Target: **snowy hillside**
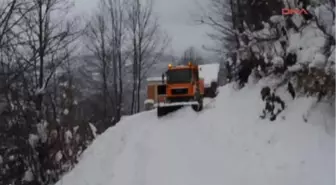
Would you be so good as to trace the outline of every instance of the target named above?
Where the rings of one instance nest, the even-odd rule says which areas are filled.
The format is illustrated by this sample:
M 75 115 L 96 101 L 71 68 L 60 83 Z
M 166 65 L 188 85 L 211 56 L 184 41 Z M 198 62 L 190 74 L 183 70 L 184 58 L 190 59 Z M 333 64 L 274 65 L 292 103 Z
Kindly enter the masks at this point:
M 203 112 L 195 113 L 188 107 L 158 120 L 154 111 L 146 112 L 125 118 L 116 126 L 107 130 L 104 134 L 100 135 L 84 153 L 77 167 L 62 178 L 56 185 L 215 185 L 319 185 L 335 185 L 335 147 L 334 134 L 326 131 L 334 131 L 334 115 L 322 110 L 323 104 L 310 111 L 309 122 L 304 122 L 302 118 L 311 107 L 313 100 L 309 99 L 299 98 L 294 101 L 287 100 L 287 108 L 274 123 L 259 119 L 259 115 L 264 105 L 260 99 L 260 93 L 261 84 L 252 87 L 248 86 L 237 92 L 229 85 L 222 87 L 216 101 L 208 101 Z M 287 95 L 283 94 L 285 100 Z

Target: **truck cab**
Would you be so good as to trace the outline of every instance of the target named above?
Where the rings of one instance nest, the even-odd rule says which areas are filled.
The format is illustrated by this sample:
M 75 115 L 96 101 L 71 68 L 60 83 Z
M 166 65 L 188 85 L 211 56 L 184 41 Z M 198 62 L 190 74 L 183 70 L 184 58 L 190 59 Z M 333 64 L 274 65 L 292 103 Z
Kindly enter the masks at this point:
M 162 77 L 165 77 L 166 89 L 166 102 L 188 102 L 198 100 L 204 95 L 204 85 L 203 81 L 199 76 L 199 69 L 197 65 L 193 65 L 190 63 L 186 66 L 175 66 L 169 65 L 168 70 L 164 73 Z

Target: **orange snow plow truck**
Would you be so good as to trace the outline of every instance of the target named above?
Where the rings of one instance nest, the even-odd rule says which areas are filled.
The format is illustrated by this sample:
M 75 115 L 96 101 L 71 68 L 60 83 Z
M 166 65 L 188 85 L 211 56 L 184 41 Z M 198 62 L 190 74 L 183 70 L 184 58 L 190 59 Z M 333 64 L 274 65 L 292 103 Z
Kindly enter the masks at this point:
M 189 61 L 188 65 L 178 66 L 168 65 L 168 70 L 162 74 L 162 84 L 164 88 L 165 94 L 164 98 L 158 100 L 156 105 L 157 109 L 157 116 L 160 117 L 178 109 L 184 106 L 192 106 L 193 110 L 200 112 L 203 108 L 204 86 L 204 79 L 200 78 L 199 74 L 199 70 L 201 70 L 198 65 L 195 65 L 190 62 Z

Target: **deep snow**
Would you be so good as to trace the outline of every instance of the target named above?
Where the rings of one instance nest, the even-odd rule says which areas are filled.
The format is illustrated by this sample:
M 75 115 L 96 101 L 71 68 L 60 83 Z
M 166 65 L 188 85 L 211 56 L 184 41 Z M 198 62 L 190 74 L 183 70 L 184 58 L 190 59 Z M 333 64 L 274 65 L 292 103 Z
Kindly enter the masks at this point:
M 300 98 L 294 101 L 287 100 L 287 108 L 274 123 L 259 119 L 259 115 L 264 105 L 259 98 L 260 84 L 255 86 L 247 87 L 237 92 L 229 85 L 222 87 L 216 101 L 208 102 L 203 112 L 195 113 L 190 108 L 184 108 L 172 114 L 160 119 L 156 118 L 155 110 L 141 113 L 133 116 L 126 117 L 116 126 L 107 130 L 104 134 L 100 135 L 84 153 L 78 165 L 61 180 L 57 185 L 224 185 L 335 185 L 335 179 L 335 145 L 334 134 L 326 134 L 326 128 L 333 131 L 334 118 L 324 111 L 309 111 L 311 120 L 306 123 L 303 119 L 312 104 L 312 99 Z

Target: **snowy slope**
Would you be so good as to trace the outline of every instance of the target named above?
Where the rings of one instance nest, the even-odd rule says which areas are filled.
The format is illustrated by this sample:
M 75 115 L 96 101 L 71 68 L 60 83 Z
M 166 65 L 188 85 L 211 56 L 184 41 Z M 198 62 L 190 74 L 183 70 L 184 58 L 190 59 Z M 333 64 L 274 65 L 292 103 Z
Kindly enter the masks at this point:
M 208 102 L 203 112 L 197 114 L 188 107 L 158 120 L 154 111 L 145 112 L 125 118 L 115 127 L 111 128 L 96 139 L 92 145 L 85 151 L 81 160 L 75 169 L 66 175 L 57 185 L 224 185 L 331 185 L 335 184 L 335 171 L 334 166 L 335 146 L 334 135 L 327 134 L 325 125 L 319 122 L 335 122 L 325 112 L 313 111 L 309 114 L 314 122 L 303 123 L 302 115 L 306 113 L 311 103 L 311 99 L 298 99 L 288 104 L 287 111 L 281 115 L 287 117 L 271 123 L 265 120 L 259 120 L 258 116 L 263 106 L 259 98 L 260 86 L 248 87 L 236 93 L 228 84 L 227 86 L 220 88 L 220 93 L 215 102 Z

